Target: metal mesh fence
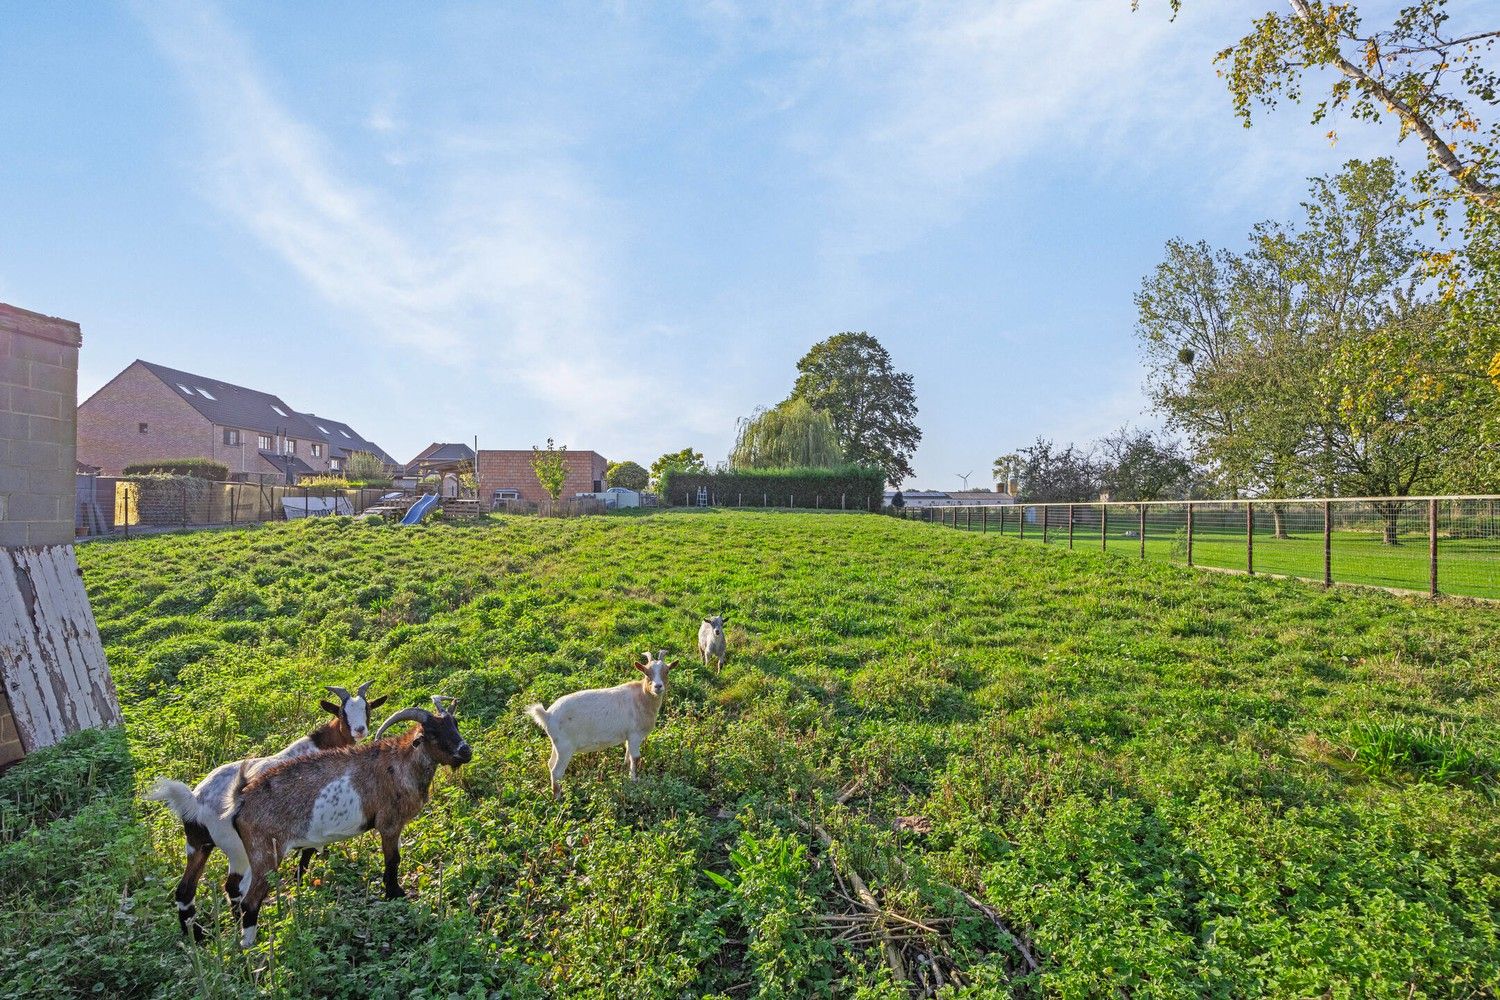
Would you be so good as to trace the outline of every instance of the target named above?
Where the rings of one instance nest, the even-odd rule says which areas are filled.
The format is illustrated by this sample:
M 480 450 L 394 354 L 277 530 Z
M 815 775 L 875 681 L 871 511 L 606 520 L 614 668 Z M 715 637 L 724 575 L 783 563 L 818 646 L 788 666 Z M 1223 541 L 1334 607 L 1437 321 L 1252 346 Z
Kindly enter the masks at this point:
M 270 484 L 213 482 L 182 477 L 127 477 L 79 476 L 75 514 L 76 532 L 81 536 L 104 535 L 199 527 L 246 525 L 270 521 L 338 515 L 357 516 L 376 506 L 392 490 L 377 488 L 345 489 Z
M 1209 568 L 1414 591 L 1500 599 L 1500 496 L 1389 498 L 995 505 L 991 506 L 944 506 L 900 511 L 901 516 L 963 530 L 1080 549 L 1101 550 L 1135 558 Z

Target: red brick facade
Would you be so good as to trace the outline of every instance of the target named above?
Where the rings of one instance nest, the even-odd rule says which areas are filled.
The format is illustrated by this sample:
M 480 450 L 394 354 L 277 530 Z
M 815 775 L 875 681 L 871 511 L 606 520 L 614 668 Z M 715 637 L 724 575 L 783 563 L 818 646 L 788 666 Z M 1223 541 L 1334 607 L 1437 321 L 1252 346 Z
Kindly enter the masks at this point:
M 521 499 L 534 502 L 550 499 L 537 479 L 531 464 L 533 453 L 527 450 L 480 450 L 477 454 L 476 478 L 480 500 L 488 505 L 496 489 L 513 489 L 518 491 Z M 608 462 L 604 457 L 593 451 L 568 451 L 565 457 L 567 475 L 561 497 L 568 498 L 580 493 L 595 492 L 604 489 L 604 480 Z
M 263 432 L 248 428 L 229 428 L 239 431 L 239 444 L 224 444 L 225 428 L 212 422 L 142 364 L 134 362 L 77 407 L 77 459 L 89 465 L 97 466 L 105 476 L 121 476 L 125 467 L 134 463 L 187 458 L 211 459 L 225 464 L 231 474 L 277 475 L 279 470 L 261 457 L 258 439 Z M 297 441 L 296 456 L 319 473 L 330 470 L 328 441 Z M 320 445 L 321 456 L 312 456 L 312 444 Z M 273 436 L 270 451 L 278 444 Z

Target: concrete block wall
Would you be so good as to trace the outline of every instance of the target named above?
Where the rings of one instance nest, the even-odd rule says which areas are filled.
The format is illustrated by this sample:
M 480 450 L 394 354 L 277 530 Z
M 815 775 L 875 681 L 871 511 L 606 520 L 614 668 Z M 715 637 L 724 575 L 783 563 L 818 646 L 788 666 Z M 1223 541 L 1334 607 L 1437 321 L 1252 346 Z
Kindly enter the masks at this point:
M 537 479 L 531 464 L 533 455 L 530 449 L 522 450 L 479 450 L 476 459 L 476 478 L 480 501 L 487 505 L 496 488 L 518 489 L 521 499 L 533 502 L 542 502 L 550 498 Z M 583 492 L 593 492 L 596 481 L 602 484 L 608 464 L 604 457 L 592 451 L 569 451 L 566 456 L 567 475 L 561 497 L 567 498 Z
M 0 303 L 0 546 L 38 546 L 70 542 L 75 536 L 75 492 L 77 363 L 81 337 L 79 324 Z

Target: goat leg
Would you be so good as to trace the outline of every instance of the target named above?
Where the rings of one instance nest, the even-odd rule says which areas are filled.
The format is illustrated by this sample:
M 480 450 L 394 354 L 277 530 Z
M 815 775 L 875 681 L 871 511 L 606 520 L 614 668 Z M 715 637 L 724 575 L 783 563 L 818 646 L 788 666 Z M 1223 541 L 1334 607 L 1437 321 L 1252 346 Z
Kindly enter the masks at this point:
M 382 846 L 385 861 L 384 872 L 385 899 L 390 900 L 406 898 L 406 894 L 399 883 L 399 871 L 400 859 L 399 840 L 400 830 L 381 830 Z

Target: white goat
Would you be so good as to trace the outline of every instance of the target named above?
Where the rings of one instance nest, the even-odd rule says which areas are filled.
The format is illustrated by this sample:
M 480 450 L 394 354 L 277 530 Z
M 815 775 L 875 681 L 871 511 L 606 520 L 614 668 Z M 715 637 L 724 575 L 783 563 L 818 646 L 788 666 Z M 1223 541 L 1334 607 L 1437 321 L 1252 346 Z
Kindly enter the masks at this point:
M 143 797 L 165 803 L 182 822 L 187 843 L 187 869 L 179 884 L 176 899 L 182 932 L 202 941 L 204 932 L 194 919 L 196 886 L 215 846 L 233 858 L 244 853 L 239 836 L 227 815 L 231 794 L 243 768 L 248 778 L 283 762 L 325 751 L 355 745 L 368 735 L 369 713 L 386 702 L 386 696 L 367 701 L 368 690 L 373 682 L 365 682 L 354 695 L 342 687 L 330 686 L 326 689 L 340 699 L 338 704 L 322 699 L 320 706 L 334 717 L 272 756 L 233 761 L 217 767 L 193 789 L 179 781 L 159 777 Z M 232 903 L 239 895 L 238 879 L 230 877 L 234 885 L 225 884 Z M 298 876 L 305 870 L 312 852 L 307 850 L 299 860 Z
M 721 616 L 715 616 L 703 619 L 698 635 L 698 644 L 704 667 L 707 668 L 710 657 L 716 660 L 718 670 L 722 671 L 726 650 L 726 641 L 724 633 L 725 619 Z
M 630 778 L 634 781 L 638 777 L 641 743 L 654 728 L 664 696 L 669 672 L 677 666 L 677 662 L 665 663 L 665 649 L 654 657 L 648 652 L 643 655 L 646 662 L 632 666 L 644 675 L 643 681 L 626 683 L 610 688 L 583 690 L 563 696 L 547 708 L 535 703 L 526 708 L 527 715 L 547 733 L 552 746 L 549 767 L 554 798 L 560 798 L 562 778 L 573 755 L 625 744 Z

